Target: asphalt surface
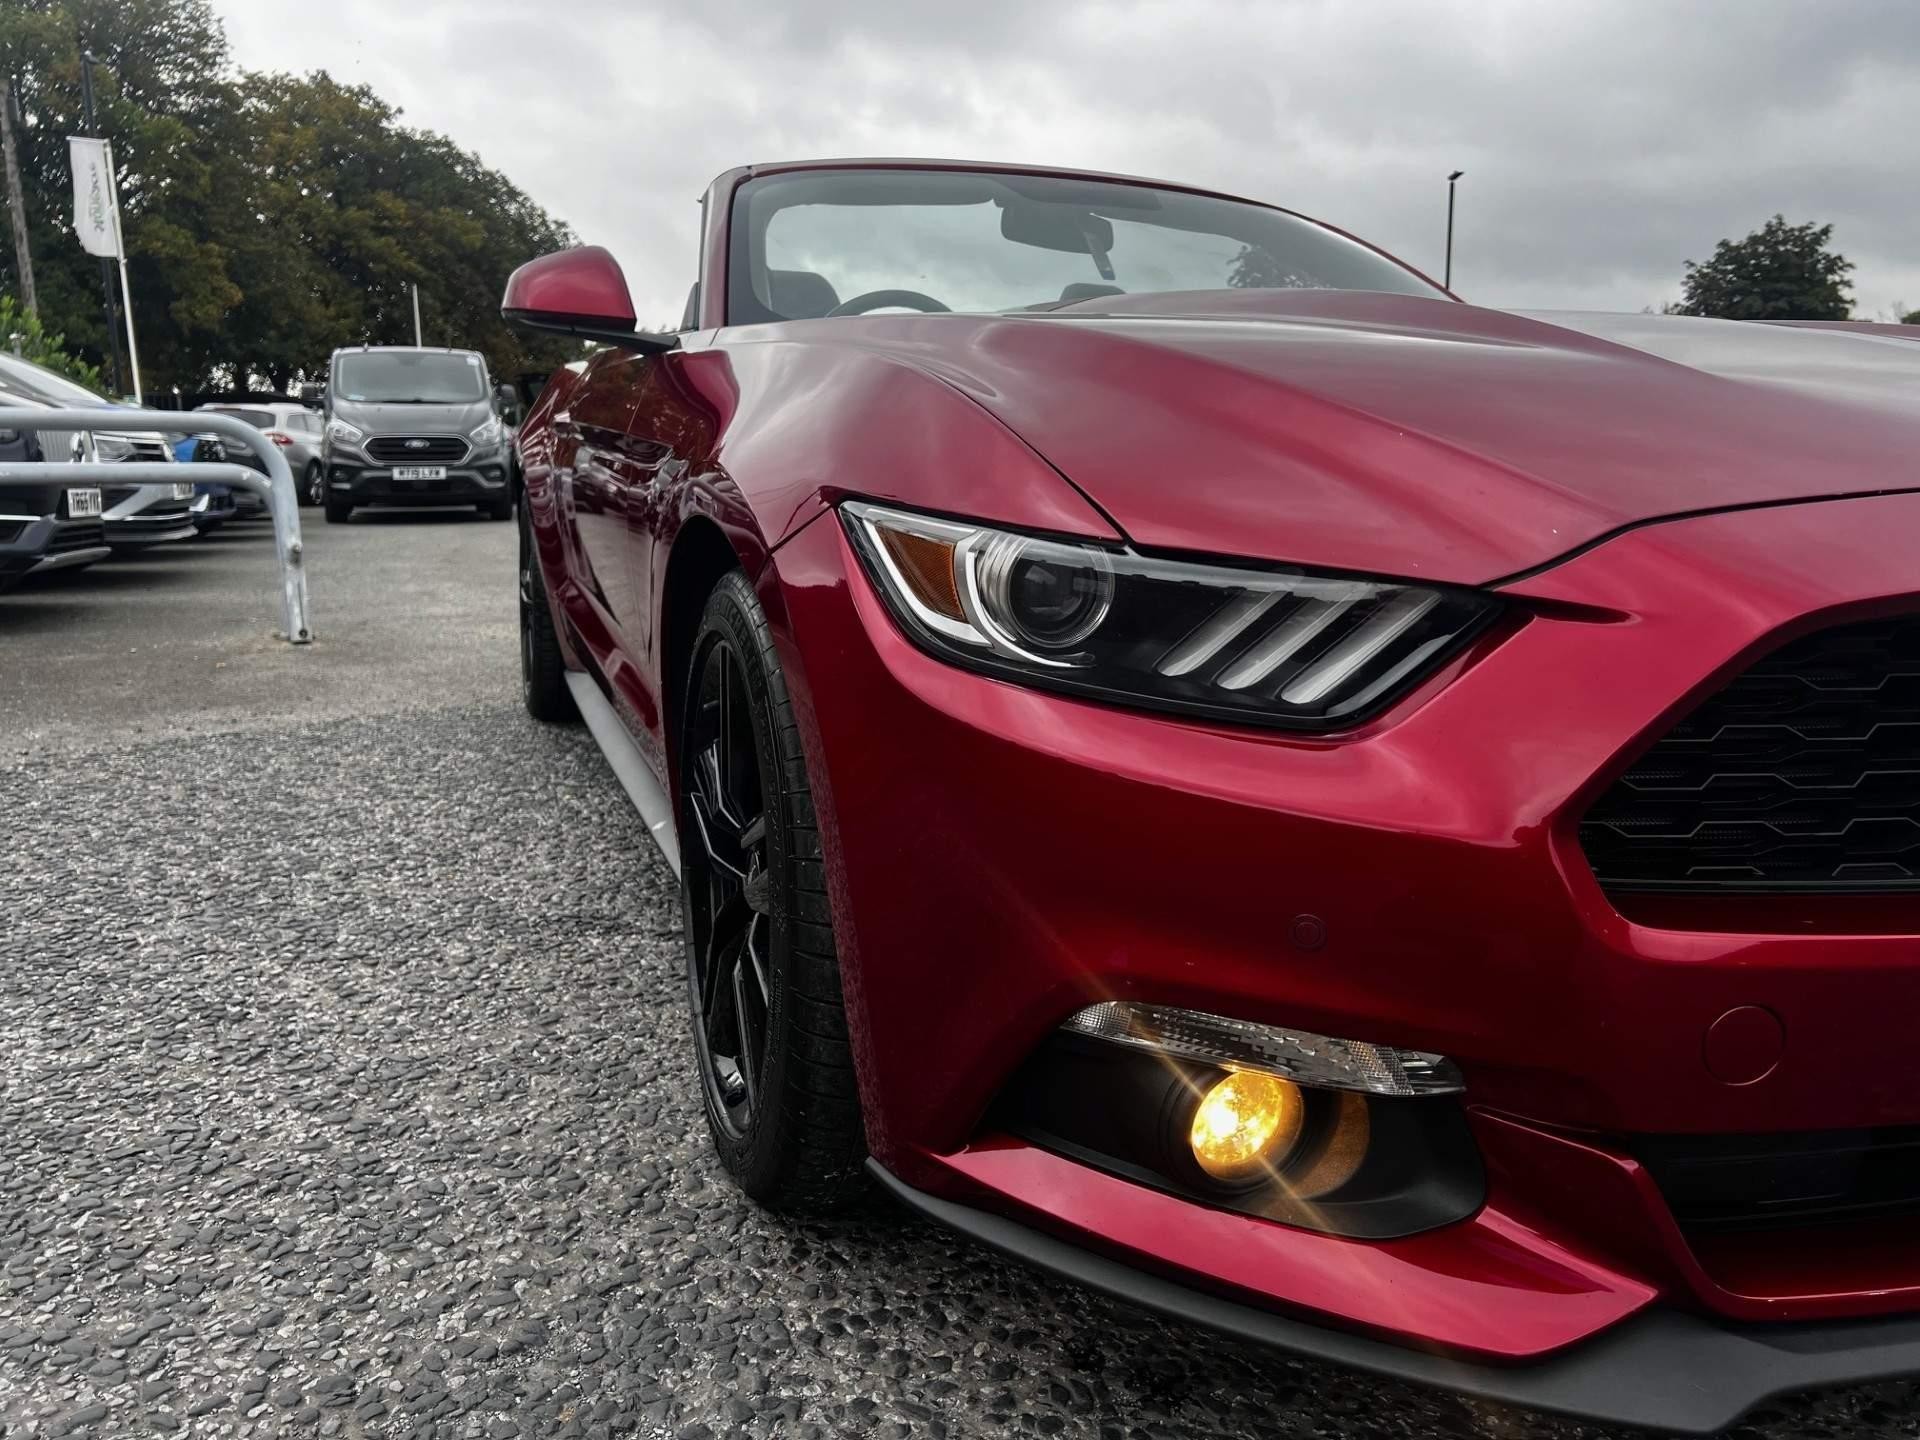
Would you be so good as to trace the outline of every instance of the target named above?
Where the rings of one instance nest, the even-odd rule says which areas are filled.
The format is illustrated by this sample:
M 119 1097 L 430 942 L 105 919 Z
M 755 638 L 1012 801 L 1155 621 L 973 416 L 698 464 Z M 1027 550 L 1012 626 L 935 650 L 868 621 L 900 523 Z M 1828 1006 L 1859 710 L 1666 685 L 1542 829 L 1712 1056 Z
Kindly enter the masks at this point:
M 0 1434 L 825 1436 L 1306 1437 L 1596 1437 L 1611 1434 L 1305 1363 L 1172 1326 L 1000 1260 L 877 1200 L 851 1217 L 802 1224 L 764 1214 L 731 1188 L 711 1155 L 692 1084 L 673 883 L 584 730 L 534 724 L 517 705 L 511 527 L 460 516 L 380 517 L 328 528 L 307 514 L 317 645 L 298 652 L 273 641 L 273 570 L 265 525 L 0 598 L 0 1376 Z M 1915 1387 L 1899 1383 L 1770 1405 L 1736 1434 L 1771 1437 L 1920 1435 Z

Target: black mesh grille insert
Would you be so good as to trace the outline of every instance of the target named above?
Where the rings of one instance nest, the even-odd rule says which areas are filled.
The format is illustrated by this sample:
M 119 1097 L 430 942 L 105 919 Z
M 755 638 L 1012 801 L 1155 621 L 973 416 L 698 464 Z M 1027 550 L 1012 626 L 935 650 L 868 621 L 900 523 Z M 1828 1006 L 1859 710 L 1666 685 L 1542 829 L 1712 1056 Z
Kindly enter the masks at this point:
M 1901 616 L 1817 632 L 1765 658 L 1677 725 L 1604 794 L 1581 823 L 1581 843 L 1603 887 L 1619 891 L 1766 892 L 1920 891 L 1920 616 Z
M 365 451 L 370 457 L 383 462 L 401 464 L 436 464 L 457 463 L 466 457 L 469 448 L 466 439 L 453 435 L 430 436 L 377 436 L 365 443 Z
M 1871 1129 L 1746 1136 L 1640 1137 L 1630 1147 L 1652 1175 L 1678 1222 L 1684 1230 L 1775 1228 L 1859 1220 L 1920 1212 L 1920 1128 Z
M 60 553 L 74 550 L 98 547 L 104 543 L 104 523 L 98 520 L 62 522 L 55 530 L 48 547 L 50 553 Z

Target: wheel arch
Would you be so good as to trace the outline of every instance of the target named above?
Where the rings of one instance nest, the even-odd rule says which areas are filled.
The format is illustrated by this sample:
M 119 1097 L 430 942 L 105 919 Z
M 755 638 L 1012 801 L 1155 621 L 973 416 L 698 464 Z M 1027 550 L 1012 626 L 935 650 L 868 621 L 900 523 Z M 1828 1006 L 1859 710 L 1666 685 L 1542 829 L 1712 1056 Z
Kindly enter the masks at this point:
M 708 596 L 723 576 L 735 569 L 752 572 L 719 523 L 704 515 L 696 515 L 681 526 L 670 549 L 662 583 L 659 612 L 662 737 L 671 780 L 677 791 L 678 778 L 674 760 L 683 699 L 684 673 Z

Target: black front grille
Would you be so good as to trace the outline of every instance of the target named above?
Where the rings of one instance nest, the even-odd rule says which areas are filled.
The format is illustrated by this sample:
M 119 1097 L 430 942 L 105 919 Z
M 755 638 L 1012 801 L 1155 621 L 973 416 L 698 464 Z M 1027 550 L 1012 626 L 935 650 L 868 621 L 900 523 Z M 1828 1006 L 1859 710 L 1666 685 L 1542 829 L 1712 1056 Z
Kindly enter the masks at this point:
M 56 527 L 48 547 L 49 553 L 60 553 L 98 547 L 104 543 L 104 523 L 99 520 L 64 521 Z
M 1920 892 L 1920 616 L 1902 616 L 1826 630 L 1798 640 L 1759 662 L 1673 729 L 1602 796 L 1580 825 L 1583 848 L 1603 887 L 1615 891 L 1752 892 Z
M 459 462 L 467 457 L 469 446 L 464 438 L 452 435 L 430 436 L 377 436 L 366 442 L 365 451 L 372 458 L 388 464 L 446 464 Z
M 133 496 L 139 487 L 131 485 L 105 485 L 101 487 L 103 508 L 112 508 Z
M 1742 1136 L 1640 1137 L 1631 1148 L 1653 1177 L 1683 1231 L 1778 1228 L 1853 1221 L 1920 1213 L 1920 1128 L 1889 1128 Z

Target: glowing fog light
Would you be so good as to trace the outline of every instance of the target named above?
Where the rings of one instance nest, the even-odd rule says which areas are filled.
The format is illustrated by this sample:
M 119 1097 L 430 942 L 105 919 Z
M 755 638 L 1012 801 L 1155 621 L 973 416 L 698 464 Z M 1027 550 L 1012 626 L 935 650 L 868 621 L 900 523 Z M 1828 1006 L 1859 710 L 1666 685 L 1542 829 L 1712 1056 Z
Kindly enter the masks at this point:
M 1213 1085 L 1202 1097 L 1190 1124 L 1189 1139 L 1196 1164 L 1211 1178 L 1228 1183 L 1246 1182 L 1272 1174 L 1298 1141 L 1304 1127 L 1305 1105 L 1299 1088 L 1286 1080 L 1256 1072 L 1233 1072 Z

